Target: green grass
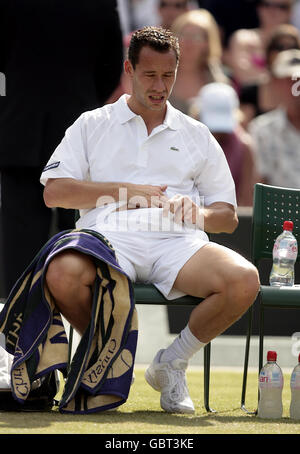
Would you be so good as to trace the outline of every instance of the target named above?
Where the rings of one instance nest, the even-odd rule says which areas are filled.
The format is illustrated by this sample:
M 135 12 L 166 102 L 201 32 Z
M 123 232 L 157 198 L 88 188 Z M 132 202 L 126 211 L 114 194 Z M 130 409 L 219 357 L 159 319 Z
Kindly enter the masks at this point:
M 289 380 L 289 375 L 285 375 L 285 384 L 283 394 L 283 417 L 279 420 L 263 420 L 251 415 L 246 414 L 240 407 L 242 380 L 242 371 L 230 371 L 211 370 L 211 394 L 210 399 L 211 407 L 217 410 L 217 413 L 207 413 L 204 407 L 203 398 L 203 370 L 198 371 L 192 370 L 187 374 L 190 393 L 195 405 L 196 411 L 194 415 L 184 415 L 168 414 L 162 411 L 159 404 L 159 393 L 153 390 L 145 382 L 142 369 L 137 368 L 135 372 L 136 378 L 131 390 L 128 401 L 116 411 L 99 413 L 87 415 L 64 415 L 56 411 L 37 413 L 18 413 L 4 412 L 0 413 L 0 434 L 179 434 L 300 434 L 300 421 L 294 421 L 289 418 L 289 403 L 290 399 Z M 256 409 L 257 397 L 257 374 L 251 371 L 248 376 L 247 409 L 252 410 Z

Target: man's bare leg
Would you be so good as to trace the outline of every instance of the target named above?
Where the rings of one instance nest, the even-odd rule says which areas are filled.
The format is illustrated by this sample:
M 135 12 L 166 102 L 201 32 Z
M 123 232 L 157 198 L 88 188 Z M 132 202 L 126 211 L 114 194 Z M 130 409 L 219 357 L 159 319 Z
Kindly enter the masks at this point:
M 254 301 L 259 289 L 259 280 L 256 268 L 243 257 L 228 249 L 213 243 L 208 243 L 192 256 L 179 272 L 174 284 L 174 287 L 190 295 L 205 298 L 191 313 L 188 325 L 184 328 L 169 347 L 159 351 L 145 373 L 146 380 L 154 389 L 161 392 L 160 401 L 162 408 L 168 412 L 185 413 L 194 413 L 194 405 L 189 395 L 185 374 L 189 359 L 207 343 L 223 332 L 239 318 L 250 306 Z
M 259 290 L 259 277 L 256 268 L 242 256 L 231 250 L 215 243 L 208 243 L 190 258 L 180 271 L 174 283 L 174 287 L 190 295 L 206 298 L 192 312 L 189 321 L 190 330 L 201 342 L 207 343 L 223 332 L 244 314 L 253 303 Z
M 54 298 L 56 305 L 58 309 L 66 319 L 81 336 L 84 333 L 90 321 L 92 302 L 92 287 L 94 283 L 96 275 L 96 269 L 91 257 L 74 250 L 68 250 L 60 253 L 53 258 L 49 265 L 46 275 L 46 283 L 50 292 Z

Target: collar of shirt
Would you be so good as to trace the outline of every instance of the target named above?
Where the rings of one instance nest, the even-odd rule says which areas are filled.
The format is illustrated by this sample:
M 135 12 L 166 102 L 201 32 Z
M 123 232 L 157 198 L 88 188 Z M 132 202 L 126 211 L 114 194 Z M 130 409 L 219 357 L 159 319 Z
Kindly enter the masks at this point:
M 130 95 L 124 94 L 119 99 L 115 104 L 116 108 L 117 115 L 121 124 L 123 124 L 129 121 L 133 118 L 139 116 L 128 107 L 127 100 Z M 180 125 L 180 121 L 179 121 L 176 109 L 167 101 L 167 110 L 165 118 L 163 124 L 171 129 L 175 130 L 179 129 Z

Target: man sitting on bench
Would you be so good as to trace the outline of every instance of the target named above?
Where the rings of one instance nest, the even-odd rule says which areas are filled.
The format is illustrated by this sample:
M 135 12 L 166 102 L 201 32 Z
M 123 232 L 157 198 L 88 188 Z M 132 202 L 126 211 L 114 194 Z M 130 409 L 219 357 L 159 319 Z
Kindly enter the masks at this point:
M 237 226 L 235 187 L 224 153 L 209 131 L 204 125 L 173 108 L 167 100 L 174 84 L 180 56 L 178 41 L 169 31 L 154 27 L 145 27 L 132 35 L 128 56 L 123 68 L 132 82 L 132 95 L 122 95 L 117 102 L 92 111 L 83 113 L 68 130 L 43 171 L 40 181 L 45 185 L 44 196 L 46 206 L 79 209 L 81 216 L 76 227 L 96 230 L 105 236 L 114 248 L 119 264 L 133 282 L 139 281 L 155 285 L 167 299 L 171 300 L 187 294 L 205 298 L 191 313 L 188 324 L 169 347 L 159 351 L 146 372 L 146 380 L 155 389 L 161 392 L 161 407 L 168 412 L 194 413 L 194 406 L 188 392 L 185 374 L 189 359 L 200 349 L 241 317 L 254 301 L 259 289 L 259 280 L 256 268 L 236 252 L 209 241 L 207 233 L 233 232 Z M 75 251 L 60 252 L 51 262 L 46 275 L 46 281 L 58 309 L 79 333 L 83 334 L 90 320 L 92 289 L 96 271 L 93 261 L 89 256 Z

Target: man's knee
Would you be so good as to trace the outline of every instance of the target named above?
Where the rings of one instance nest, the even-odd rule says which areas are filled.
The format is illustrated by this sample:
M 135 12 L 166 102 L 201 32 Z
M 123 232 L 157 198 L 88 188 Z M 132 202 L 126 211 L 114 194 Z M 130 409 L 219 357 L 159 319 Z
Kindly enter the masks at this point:
M 260 288 L 260 284 L 259 275 L 257 269 L 249 262 L 243 266 L 239 266 L 233 270 L 229 281 L 227 284 L 229 292 L 228 293 L 230 299 L 237 307 L 239 311 L 243 312 L 249 308 L 254 302 L 258 293 Z
M 70 250 L 60 253 L 51 260 L 46 273 L 46 282 L 51 293 L 55 295 L 60 294 L 64 294 L 72 291 L 81 285 L 90 285 L 94 282 L 96 271 L 95 267 L 91 258 L 79 252 Z

